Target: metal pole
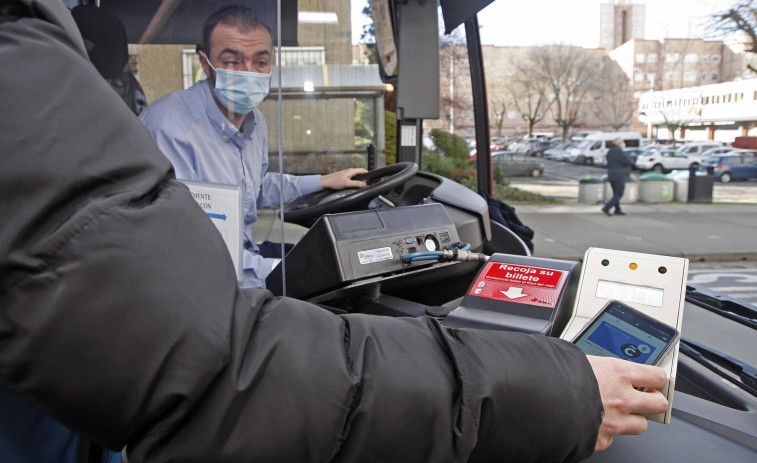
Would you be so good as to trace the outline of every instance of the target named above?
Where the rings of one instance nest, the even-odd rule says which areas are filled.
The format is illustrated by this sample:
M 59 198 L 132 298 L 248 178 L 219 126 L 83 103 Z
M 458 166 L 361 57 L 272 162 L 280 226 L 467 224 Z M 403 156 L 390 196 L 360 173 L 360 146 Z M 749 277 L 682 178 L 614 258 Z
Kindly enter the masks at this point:
M 484 73 L 478 20 L 475 15 L 465 21 L 465 28 L 467 41 L 475 118 L 476 124 L 475 128 L 477 144 L 477 177 L 478 189 L 486 191 L 490 196 L 493 191 L 493 182 L 491 166 L 491 161 L 488 112 Z

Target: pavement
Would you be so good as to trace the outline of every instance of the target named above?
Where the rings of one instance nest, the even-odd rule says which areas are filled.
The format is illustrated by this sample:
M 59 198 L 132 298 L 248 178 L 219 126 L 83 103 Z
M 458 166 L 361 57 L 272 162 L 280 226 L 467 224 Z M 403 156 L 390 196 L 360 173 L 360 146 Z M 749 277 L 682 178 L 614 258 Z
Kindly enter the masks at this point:
M 553 206 L 538 206 L 526 205 L 514 206 L 520 219 L 535 231 L 534 246 L 534 256 L 576 261 L 582 259 L 587 248 L 596 247 L 687 258 L 692 262 L 716 262 L 757 261 L 757 204 L 695 204 L 677 203 L 656 204 L 634 203 L 622 206 L 626 215 L 609 217 L 602 213 L 599 205 L 576 204 Z
M 714 183 L 712 203 L 648 203 L 636 202 L 622 205 L 625 216 L 606 216 L 597 205 L 578 203 L 578 182 L 545 178 L 510 182 L 511 186 L 558 198 L 563 202 L 559 205 L 514 205 L 518 217 L 535 231 L 534 256 L 573 260 L 579 260 L 590 246 L 687 258 L 692 262 L 714 262 L 757 261 L 757 182 Z
M 602 213 L 599 205 L 577 203 L 578 191 L 577 182 L 556 182 L 545 178 L 540 186 L 533 182 L 510 185 L 525 189 L 532 189 L 546 195 L 554 195 L 564 201 L 559 205 L 513 204 L 520 219 L 535 231 L 534 256 L 579 261 L 589 247 L 597 247 L 688 258 L 692 263 L 757 262 L 757 184 L 716 185 L 713 192 L 713 203 L 644 203 L 638 202 L 622 205 L 627 215 L 609 217 Z M 253 235 L 259 240 L 270 239 L 277 242 L 283 228 L 274 211 L 264 210 L 253 227 Z M 298 226 L 285 223 L 284 230 L 286 242 L 295 242 L 307 230 Z

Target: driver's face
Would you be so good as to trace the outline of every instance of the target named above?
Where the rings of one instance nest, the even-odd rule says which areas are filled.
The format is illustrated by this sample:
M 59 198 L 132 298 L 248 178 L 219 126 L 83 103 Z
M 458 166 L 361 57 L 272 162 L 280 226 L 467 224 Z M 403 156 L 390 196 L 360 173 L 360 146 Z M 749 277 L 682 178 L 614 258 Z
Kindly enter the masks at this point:
M 242 32 L 236 26 L 220 23 L 211 32 L 207 57 L 216 69 L 223 69 L 270 74 L 272 66 L 272 40 L 270 35 L 264 27 L 259 27 L 247 32 Z M 199 60 L 206 75 L 213 76 L 212 71 L 205 60 Z M 214 84 L 213 78 L 210 83 Z

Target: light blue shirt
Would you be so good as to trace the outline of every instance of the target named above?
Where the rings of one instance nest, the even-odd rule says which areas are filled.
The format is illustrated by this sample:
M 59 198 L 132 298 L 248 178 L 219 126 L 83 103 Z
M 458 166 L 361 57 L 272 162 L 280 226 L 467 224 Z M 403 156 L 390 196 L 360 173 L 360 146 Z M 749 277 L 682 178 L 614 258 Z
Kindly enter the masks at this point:
M 262 114 L 257 108 L 246 116 L 240 131 L 221 113 L 212 97 L 208 81 L 202 80 L 190 88 L 174 92 L 155 102 L 140 114 L 139 118 L 152 135 L 160 149 L 172 163 L 178 179 L 240 185 L 242 192 L 244 221 L 245 225 L 242 262 L 244 273 L 240 287 L 264 287 L 266 277 L 279 260 L 260 257 L 249 225 L 257 219 L 257 208 L 277 206 L 283 197 L 285 203 L 321 189 L 321 175 L 296 176 L 284 174 L 284 190 L 281 190 L 280 174 L 267 172 L 269 166 L 266 122 Z

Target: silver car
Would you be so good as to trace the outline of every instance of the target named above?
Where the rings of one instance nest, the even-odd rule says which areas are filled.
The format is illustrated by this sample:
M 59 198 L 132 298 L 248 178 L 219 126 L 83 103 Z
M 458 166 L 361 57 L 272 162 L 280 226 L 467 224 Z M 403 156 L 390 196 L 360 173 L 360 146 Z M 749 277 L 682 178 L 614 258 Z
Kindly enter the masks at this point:
M 528 176 L 537 177 L 541 176 L 544 170 L 544 164 L 531 158 L 522 153 L 518 153 L 505 151 L 497 151 L 492 153 L 492 166 L 499 168 L 501 173 L 505 176 L 511 177 L 516 176 Z

